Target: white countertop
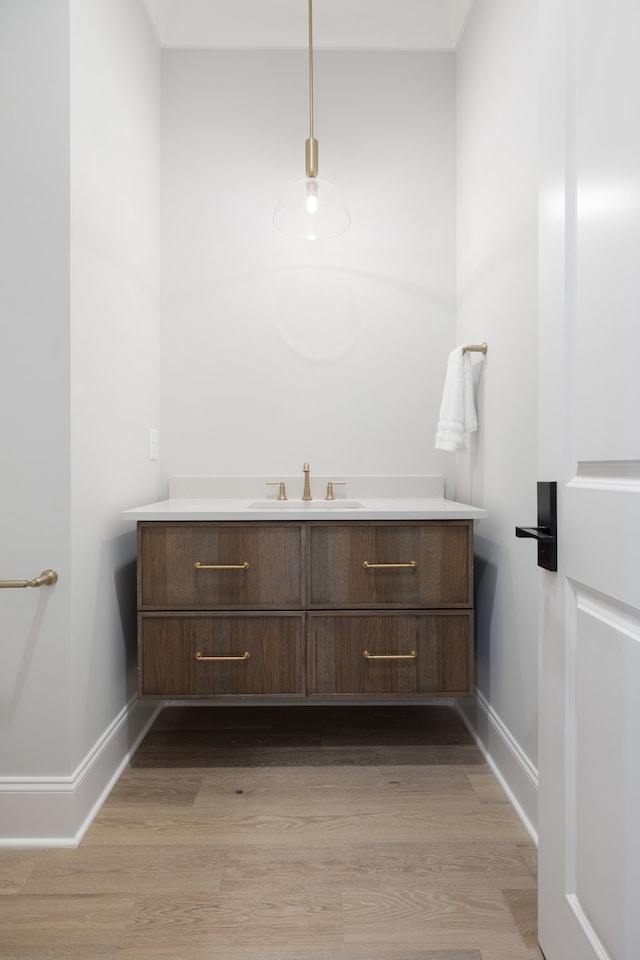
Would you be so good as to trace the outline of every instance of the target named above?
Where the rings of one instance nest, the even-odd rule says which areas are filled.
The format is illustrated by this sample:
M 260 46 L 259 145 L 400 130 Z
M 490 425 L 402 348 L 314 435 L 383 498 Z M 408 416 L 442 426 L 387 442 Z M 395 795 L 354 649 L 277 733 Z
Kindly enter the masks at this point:
M 357 498 L 361 506 L 355 507 L 342 507 L 338 496 L 333 503 L 315 499 L 309 503 L 292 500 L 280 505 L 274 495 L 273 506 L 254 508 L 250 506 L 258 499 L 218 498 L 203 499 L 189 498 L 173 498 L 126 510 L 123 515 L 137 521 L 217 521 L 314 520 L 318 521 L 335 520 L 425 520 L 483 519 L 488 515 L 485 509 L 441 498 Z
M 170 478 L 168 499 L 124 511 L 123 516 L 138 521 L 235 521 L 366 520 L 481 519 L 487 516 L 486 510 L 444 498 L 444 481 L 442 476 L 344 476 L 340 477 L 312 476 L 311 489 L 314 500 L 302 502 L 302 476 L 281 477 L 179 476 Z M 276 500 L 279 481 L 285 481 L 288 498 L 284 503 Z M 323 500 L 330 480 L 336 485 L 334 501 Z

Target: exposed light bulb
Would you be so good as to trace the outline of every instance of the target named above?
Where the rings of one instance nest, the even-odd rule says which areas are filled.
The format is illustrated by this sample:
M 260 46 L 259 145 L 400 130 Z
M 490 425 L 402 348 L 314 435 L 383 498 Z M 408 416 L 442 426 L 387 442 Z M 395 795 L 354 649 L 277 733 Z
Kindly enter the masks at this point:
M 344 201 L 334 186 L 326 181 L 320 179 L 307 177 L 292 184 L 279 200 L 274 213 L 274 224 L 283 233 L 294 238 L 312 240 L 335 237 L 344 232 L 350 225 L 350 216 Z
M 318 183 L 313 179 L 308 179 L 306 185 L 306 204 L 307 212 L 311 215 L 317 213 L 319 204 L 318 195 Z

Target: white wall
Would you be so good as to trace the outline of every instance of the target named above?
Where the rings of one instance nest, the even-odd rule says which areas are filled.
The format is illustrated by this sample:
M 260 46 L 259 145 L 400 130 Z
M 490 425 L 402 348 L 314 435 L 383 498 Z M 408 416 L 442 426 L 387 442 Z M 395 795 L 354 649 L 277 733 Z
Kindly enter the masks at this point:
M 458 463 L 458 496 L 488 508 L 489 518 L 476 524 L 477 636 L 477 671 L 478 703 L 465 710 L 534 829 L 536 821 L 537 751 L 537 559 L 535 543 L 514 538 L 515 525 L 536 523 L 537 439 L 537 106 L 537 3 L 533 0 L 476 0 L 457 57 L 458 132 L 457 247 L 458 285 L 458 340 L 488 340 L 489 349 L 484 367 L 479 371 L 479 413 L 482 426 L 467 456 Z
M 315 129 L 320 151 L 320 176 L 340 187 L 350 207 L 352 226 L 343 236 L 327 241 L 296 241 L 279 234 L 271 223 L 275 202 L 289 183 L 304 176 L 304 141 L 308 134 L 307 57 L 299 52 L 225 52 L 189 50 L 163 52 L 163 464 L 168 474 L 297 474 L 307 458 L 315 474 L 444 474 L 453 493 L 454 458 L 433 449 L 447 355 L 455 341 L 455 57 L 451 54 L 317 52 L 315 60 Z
M 120 512 L 138 502 L 156 499 L 160 491 L 159 463 L 149 461 L 149 428 L 160 426 L 159 267 L 160 263 L 160 53 L 141 4 L 125 0 L 71 0 L 71 358 L 72 595 L 73 763 L 75 768 L 114 716 L 136 694 L 135 533 L 120 520 Z
M 32 579 L 48 566 L 60 572 L 60 584 L 40 591 L 0 590 L 0 775 L 19 777 L 36 774 L 45 777 L 69 771 L 70 729 L 66 706 L 70 695 L 69 657 L 70 549 L 69 526 L 70 495 L 69 350 L 69 54 L 68 13 L 62 3 L 7 0 L 0 5 L 0 211 L 0 460 L 0 579 Z M 0 830 L 5 828 L 4 804 L 0 803 Z M 19 783 L 2 784 L 14 792 Z
M 150 716 L 150 707 L 135 702 L 135 534 L 118 516 L 132 501 L 156 499 L 159 491 L 158 465 L 148 461 L 148 429 L 159 422 L 159 285 L 160 55 L 139 4 L 126 0 L 10 1 L 0 5 L 0 117 L 3 133 L 0 235 L 0 302 L 2 330 L 0 401 L 3 446 L 1 579 L 32 577 L 49 565 L 60 573 L 55 587 L 0 593 L 3 670 L 0 674 L 0 827 L 3 842 L 71 843 L 78 836 Z

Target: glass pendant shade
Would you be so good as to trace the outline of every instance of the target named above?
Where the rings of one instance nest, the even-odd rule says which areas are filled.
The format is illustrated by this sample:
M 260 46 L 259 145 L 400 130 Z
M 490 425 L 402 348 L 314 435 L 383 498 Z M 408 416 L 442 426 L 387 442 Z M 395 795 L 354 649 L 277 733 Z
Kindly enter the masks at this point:
M 331 238 L 340 235 L 348 229 L 351 221 L 348 209 L 339 191 L 332 184 L 317 178 L 305 178 L 295 182 L 283 193 L 276 206 L 273 219 L 275 225 L 281 232 L 290 237 L 310 240 Z

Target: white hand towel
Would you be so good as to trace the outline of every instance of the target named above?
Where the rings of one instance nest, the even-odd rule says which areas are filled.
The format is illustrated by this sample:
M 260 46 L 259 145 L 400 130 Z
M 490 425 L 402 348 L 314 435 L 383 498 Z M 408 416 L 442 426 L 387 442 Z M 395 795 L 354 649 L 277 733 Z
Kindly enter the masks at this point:
M 471 358 L 462 347 L 456 347 L 449 356 L 435 443 L 436 448 L 452 452 L 459 452 L 465 449 L 464 434 L 479 429 L 473 393 L 473 382 Z

